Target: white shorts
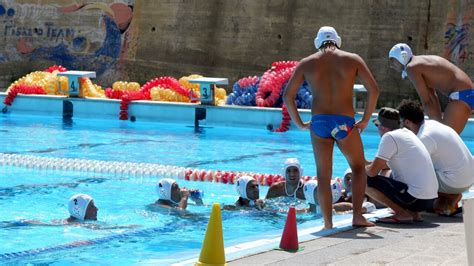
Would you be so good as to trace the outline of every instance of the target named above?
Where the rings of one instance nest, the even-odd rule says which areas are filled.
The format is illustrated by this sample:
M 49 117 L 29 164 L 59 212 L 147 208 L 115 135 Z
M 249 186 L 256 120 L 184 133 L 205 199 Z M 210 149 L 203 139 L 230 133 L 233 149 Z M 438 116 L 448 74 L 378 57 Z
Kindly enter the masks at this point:
M 439 185 L 438 191 L 442 193 L 449 194 L 457 194 L 462 193 L 468 190 L 469 190 L 472 185 L 472 184 L 466 187 L 456 188 L 446 184 L 443 180 L 444 179 L 440 177 L 438 173 L 436 173 L 436 175 Z

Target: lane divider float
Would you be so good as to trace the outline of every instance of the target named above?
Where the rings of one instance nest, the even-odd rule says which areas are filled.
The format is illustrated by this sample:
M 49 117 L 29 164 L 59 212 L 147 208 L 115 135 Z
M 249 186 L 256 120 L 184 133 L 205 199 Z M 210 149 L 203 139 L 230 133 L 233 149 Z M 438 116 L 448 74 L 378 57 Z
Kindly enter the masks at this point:
M 0 166 L 12 166 L 36 169 L 39 170 L 53 170 L 74 171 L 100 173 L 104 173 L 137 177 L 148 177 L 171 178 L 193 181 L 202 181 L 232 184 L 240 177 L 244 175 L 252 176 L 261 186 L 269 186 L 276 182 L 283 181 L 284 177 L 279 174 L 273 174 L 215 170 L 200 169 L 150 163 L 142 163 L 83 159 L 71 158 L 46 157 L 30 155 L 0 153 Z M 303 176 L 301 180 L 306 181 L 317 178 L 310 176 Z

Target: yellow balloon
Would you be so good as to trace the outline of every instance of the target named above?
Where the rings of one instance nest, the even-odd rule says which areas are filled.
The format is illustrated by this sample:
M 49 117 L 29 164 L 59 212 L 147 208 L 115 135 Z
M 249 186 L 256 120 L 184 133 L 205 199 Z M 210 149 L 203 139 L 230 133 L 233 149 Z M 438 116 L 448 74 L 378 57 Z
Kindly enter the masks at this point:
M 114 90 L 118 90 L 135 91 L 139 91 L 140 89 L 140 84 L 136 82 L 129 82 L 121 81 L 117 81 L 113 83 L 112 88 Z

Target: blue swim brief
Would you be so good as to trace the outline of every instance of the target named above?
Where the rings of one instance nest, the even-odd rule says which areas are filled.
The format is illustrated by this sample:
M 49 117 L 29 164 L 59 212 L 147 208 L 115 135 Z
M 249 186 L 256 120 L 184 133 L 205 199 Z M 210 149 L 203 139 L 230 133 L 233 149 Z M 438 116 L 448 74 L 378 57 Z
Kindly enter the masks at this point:
M 339 115 L 331 115 L 319 114 L 313 116 L 312 119 L 311 129 L 318 137 L 323 138 L 332 138 L 337 141 L 343 139 L 349 135 L 354 126 L 355 122 L 354 118 L 349 116 Z
M 465 102 L 470 106 L 471 110 L 474 109 L 474 89 L 468 89 L 464 90 L 451 93 L 449 96 L 450 99 L 456 100 L 460 100 Z

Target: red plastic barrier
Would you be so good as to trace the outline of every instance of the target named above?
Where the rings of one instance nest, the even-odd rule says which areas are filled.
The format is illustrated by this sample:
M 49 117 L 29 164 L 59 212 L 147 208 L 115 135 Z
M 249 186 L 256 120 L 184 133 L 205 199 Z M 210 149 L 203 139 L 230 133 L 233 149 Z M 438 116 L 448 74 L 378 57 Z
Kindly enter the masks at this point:
M 271 69 L 267 70 L 263 75 L 260 81 L 258 89 L 256 95 L 256 102 L 257 106 L 262 107 L 273 107 L 277 101 L 280 97 L 283 86 L 290 78 L 298 62 L 294 61 L 280 61 L 273 63 Z
M 4 100 L 4 104 L 8 106 L 11 106 L 15 98 L 19 93 L 24 94 L 46 94 L 46 93 L 42 87 L 38 86 L 33 86 L 21 84 L 20 85 L 16 85 L 14 86 L 9 90 L 7 95 Z
M 179 83 L 179 81 L 172 77 L 166 76 L 165 77 L 161 77 L 153 79 L 147 82 L 142 86 L 140 90 L 144 93 L 148 94 L 149 95 L 152 88 L 158 86 L 163 88 L 172 90 L 183 96 L 189 97 L 191 93 L 193 98 L 197 98 L 197 94 L 193 91 L 190 89 L 188 89 L 183 86 Z M 194 102 L 197 100 L 194 100 L 190 102 Z
M 245 77 L 239 80 L 238 83 L 241 88 L 244 88 L 255 85 L 258 81 L 258 77 L 256 76 L 248 76 L 250 77 Z
M 64 72 L 68 70 L 64 67 L 60 65 L 54 65 L 42 71 L 51 73 L 57 70 L 60 72 Z
M 265 186 L 270 186 L 274 183 L 286 180 L 283 176 L 279 175 L 265 174 L 258 174 L 260 173 L 251 174 L 239 172 L 223 171 L 218 170 L 216 171 L 208 170 L 190 169 L 186 169 L 184 173 L 184 179 L 190 181 L 200 181 L 217 182 L 227 184 L 234 184 L 236 180 L 240 177 L 244 175 L 248 175 L 253 177 L 260 185 Z M 304 176 L 300 178 L 305 181 L 315 179 L 315 177 L 308 176 Z
M 274 132 L 285 132 L 289 130 L 291 118 L 286 107 L 286 105 L 283 105 L 282 110 L 282 121 L 279 128 L 274 130 Z

